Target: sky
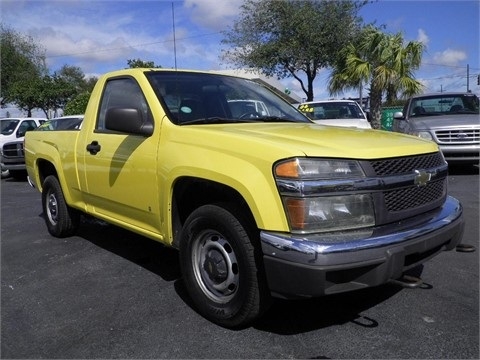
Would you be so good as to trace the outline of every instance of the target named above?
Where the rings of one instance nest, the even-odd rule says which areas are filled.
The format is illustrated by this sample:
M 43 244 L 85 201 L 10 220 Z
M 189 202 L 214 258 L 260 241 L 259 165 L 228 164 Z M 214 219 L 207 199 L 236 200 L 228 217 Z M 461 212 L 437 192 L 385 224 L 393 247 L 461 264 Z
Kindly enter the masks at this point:
M 4 25 L 21 33 L 30 36 L 44 48 L 48 67 L 52 73 L 64 65 L 77 66 L 88 76 L 98 76 L 108 71 L 126 68 L 128 59 L 139 59 L 152 62 L 165 68 L 183 68 L 201 70 L 215 70 L 228 69 L 233 66 L 221 60 L 223 32 L 231 26 L 238 15 L 242 0 L 191 0 L 175 1 L 153 0 L 148 1 L 122 0 L 105 0 L 101 1 L 75 0 L 52 1 L 48 0 L 0 0 L 1 21 Z M 426 47 L 421 66 L 414 76 L 425 85 L 425 92 L 462 91 L 470 90 L 480 96 L 480 87 L 477 83 L 477 77 L 480 73 L 480 0 L 431 0 L 427 1 L 407 0 L 377 0 L 367 5 L 359 12 L 365 23 L 373 23 L 385 26 L 384 31 L 390 33 L 402 33 L 405 41 L 422 41 Z M 322 70 L 315 81 L 314 88 L 315 99 L 333 98 L 327 92 L 329 70 Z M 306 97 L 297 81 L 291 78 L 282 80 L 282 84 L 301 98 Z M 349 92 L 342 96 L 358 96 L 358 94 Z

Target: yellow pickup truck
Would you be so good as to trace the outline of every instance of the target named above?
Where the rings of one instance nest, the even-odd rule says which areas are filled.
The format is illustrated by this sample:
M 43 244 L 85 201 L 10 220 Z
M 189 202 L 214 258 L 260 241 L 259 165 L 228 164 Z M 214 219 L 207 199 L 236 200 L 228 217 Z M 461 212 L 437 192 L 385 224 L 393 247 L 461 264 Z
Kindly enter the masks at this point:
M 91 96 L 81 129 L 65 131 L 28 132 L 25 143 L 26 164 L 30 183 L 41 192 L 43 210 L 48 231 L 57 238 L 75 235 L 82 212 L 178 249 L 183 278 L 194 305 L 203 316 L 222 326 L 234 328 L 248 325 L 266 310 L 272 297 L 292 298 L 313 297 L 366 288 L 401 279 L 404 273 L 444 250 L 453 249 L 461 240 L 464 226 L 461 203 L 447 194 L 447 164 L 435 143 L 405 135 L 376 130 L 350 129 L 315 124 L 292 106 L 261 85 L 251 80 L 205 72 L 158 69 L 129 69 L 109 73 L 100 78 Z M 244 110 L 238 111 L 240 101 Z

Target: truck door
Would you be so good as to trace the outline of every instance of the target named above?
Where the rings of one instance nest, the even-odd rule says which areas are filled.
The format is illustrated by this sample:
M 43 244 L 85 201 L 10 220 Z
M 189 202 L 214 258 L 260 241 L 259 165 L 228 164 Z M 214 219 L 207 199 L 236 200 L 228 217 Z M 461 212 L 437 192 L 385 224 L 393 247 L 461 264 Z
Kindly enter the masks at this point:
M 148 104 L 137 81 L 130 77 L 110 79 L 106 84 L 99 105 L 96 124 L 93 131 L 87 131 L 85 141 L 79 148 L 79 152 L 84 154 L 84 167 L 79 169 L 79 174 L 84 177 L 86 186 L 84 196 L 87 206 L 91 207 L 90 211 L 104 218 L 119 223 L 127 223 L 131 226 L 150 232 L 158 233 L 160 220 L 157 175 L 157 149 L 159 136 L 156 131 L 153 136 L 148 137 L 132 134 L 117 133 L 105 129 L 105 116 L 108 109 L 115 107 L 140 109 L 145 119 L 151 114 Z

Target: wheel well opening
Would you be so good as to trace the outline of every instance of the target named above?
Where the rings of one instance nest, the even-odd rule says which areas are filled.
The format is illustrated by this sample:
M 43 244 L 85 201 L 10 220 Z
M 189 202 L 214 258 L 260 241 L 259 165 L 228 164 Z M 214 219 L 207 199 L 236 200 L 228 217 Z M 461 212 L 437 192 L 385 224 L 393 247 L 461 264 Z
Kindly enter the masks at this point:
M 232 204 L 240 211 L 242 215 L 250 224 L 255 225 L 255 219 L 246 202 L 239 192 L 232 188 L 223 184 L 208 180 L 190 177 L 186 177 L 177 181 L 174 188 L 172 203 L 172 214 L 173 240 L 174 246 L 178 247 L 179 235 L 186 219 L 194 210 L 203 205 L 217 203 Z
M 37 163 L 38 171 L 40 180 L 40 184 L 43 184 L 46 178 L 51 175 L 57 176 L 57 172 L 53 164 L 50 162 L 46 160 L 40 159 Z

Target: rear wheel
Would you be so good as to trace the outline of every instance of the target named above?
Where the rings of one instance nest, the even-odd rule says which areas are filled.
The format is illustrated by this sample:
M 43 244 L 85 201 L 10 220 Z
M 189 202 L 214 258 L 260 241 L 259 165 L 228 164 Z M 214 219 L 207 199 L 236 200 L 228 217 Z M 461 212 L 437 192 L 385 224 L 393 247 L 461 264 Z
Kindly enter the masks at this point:
M 57 178 L 51 175 L 46 178 L 43 184 L 42 199 L 42 205 L 47 228 L 50 234 L 56 237 L 67 237 L 73 235 L 78 228 L 80 220 L 80 213 L 67 205 L 60 185 Z
M 184 225 L 180 247 L 180 257 L 185 285 L 192 300 L 201 314 L 208 319 L 220 325 L 232 328 L 245 326 L 260 316 L 267 306 L 269 298 L 265 285 L 261 263 L 261 257 L 254 243 L 255 231 L 249 231 L 247 223 L 232 211 L 218 205 L 206 205 L 197 209 L 189 216 Z

